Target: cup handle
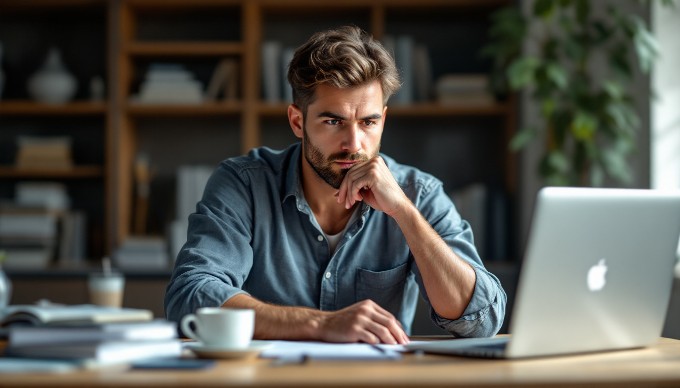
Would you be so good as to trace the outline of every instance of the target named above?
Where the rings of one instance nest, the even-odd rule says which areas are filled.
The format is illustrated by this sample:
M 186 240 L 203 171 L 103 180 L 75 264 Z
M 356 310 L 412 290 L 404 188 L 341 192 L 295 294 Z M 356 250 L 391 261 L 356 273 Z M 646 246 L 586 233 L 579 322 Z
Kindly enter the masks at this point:
M 182 319 L 181 324 L 181 329 L 184 335 L 188 337 L 197 341 L 201 341 L 201 340 L 194 330 L 191 327 L 191 322 L 196 323 L 197 318 L 195 314 L 188 314 Z

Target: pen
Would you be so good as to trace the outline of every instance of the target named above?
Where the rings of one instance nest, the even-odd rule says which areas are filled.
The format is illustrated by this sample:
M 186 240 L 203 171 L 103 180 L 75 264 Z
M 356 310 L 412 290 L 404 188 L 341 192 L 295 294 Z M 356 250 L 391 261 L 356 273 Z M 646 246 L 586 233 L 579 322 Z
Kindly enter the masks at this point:
M 277 358 L 270 363 L 270 366 L 275 367 L 283 366 L 288 365 L 304 365 L 309 361 L 310 357 L 306 354 L 299 354 L 301 355 L 287 356 Z
M 398 359 L 401 357 L 400 353 L 394 351 L 383 347 L 378 344 L 369 344 L 372 348 L 376 350 L 384 356 L 384 358 L 389 359 Z

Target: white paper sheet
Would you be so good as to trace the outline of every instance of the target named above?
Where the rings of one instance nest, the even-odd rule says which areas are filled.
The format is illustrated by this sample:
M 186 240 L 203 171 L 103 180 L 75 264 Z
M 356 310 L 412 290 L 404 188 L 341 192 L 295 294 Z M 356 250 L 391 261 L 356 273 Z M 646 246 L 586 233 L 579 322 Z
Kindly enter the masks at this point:
M 263 358 L 273 358 L 287 360 L 291 362 L 302 362 L 306 359 L 325 360 L 392 360 L 399 359 L 404 348 L 402 345 L 373 345 L 362 343 L 338 344 L 332 343 L 297 341 L 272 341 L 271 346 L 264 350 L 259 356 Z

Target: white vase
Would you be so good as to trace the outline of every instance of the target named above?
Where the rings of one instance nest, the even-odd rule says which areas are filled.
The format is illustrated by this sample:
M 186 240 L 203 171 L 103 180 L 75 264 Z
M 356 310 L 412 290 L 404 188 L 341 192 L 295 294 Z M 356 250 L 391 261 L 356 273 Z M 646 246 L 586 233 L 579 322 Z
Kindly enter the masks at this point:
M 56 104 L 65 103 L 69 101 L 74 97 L 77 86 L 77 82 L 74 76 L 68 72 L 63 63 L 60 51 L 53 47 L 49 51 L 44 64 L 36 73 L 31 76 L 28 82 L 28 92 L 34 99 L 40 102 Z

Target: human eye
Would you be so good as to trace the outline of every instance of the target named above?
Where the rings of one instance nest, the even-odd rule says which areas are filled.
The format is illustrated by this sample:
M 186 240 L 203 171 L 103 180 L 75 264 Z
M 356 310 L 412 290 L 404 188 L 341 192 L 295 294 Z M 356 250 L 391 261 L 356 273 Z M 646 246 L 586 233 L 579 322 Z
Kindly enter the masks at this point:
M 376 120 L 368 119 L 363 121 L 363 125 L 368 127 L 377 125 L 377 124 Z
M 336 126 L 341 124 L 341 121 L 338 119 L 327 119 L 329 120 L 324 120 L 324 124 L 325 123 L 332 126 Z

